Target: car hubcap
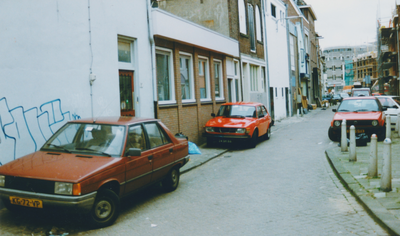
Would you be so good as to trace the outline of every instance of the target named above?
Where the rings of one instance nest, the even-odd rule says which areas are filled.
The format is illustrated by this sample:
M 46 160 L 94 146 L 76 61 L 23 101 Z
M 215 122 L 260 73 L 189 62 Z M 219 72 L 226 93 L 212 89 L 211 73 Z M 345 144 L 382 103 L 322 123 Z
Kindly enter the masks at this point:
M 112 208 L 111 204 L 108 201 L 102 200 L 97 205 L 95 213 L 98 218 L 102 219 L 106 218 L 111 214 Z
M 173 170 L 171 174 L 171 179 L 173 184 L 175 185 L 177 181 L 177 171 L 175 170 Z

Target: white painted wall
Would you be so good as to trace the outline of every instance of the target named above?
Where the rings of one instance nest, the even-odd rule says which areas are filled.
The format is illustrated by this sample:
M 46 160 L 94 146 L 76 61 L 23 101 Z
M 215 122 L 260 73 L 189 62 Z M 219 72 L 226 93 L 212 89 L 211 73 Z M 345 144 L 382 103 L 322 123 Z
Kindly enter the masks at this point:
M 0 12 L 0 50 L 1 54 L 0 61 L 0 165 L 39 149 L 46 139 L 67 121 L 91 116 L 91 100 L 89 80 L 90 68 L 97 78 L 92 87 L 93 95 L 93 116 L 120 116 L 118 61 L 118 35 L 123 35 L 134 39 L 135 93 L 139 102 L 136 107 L 137 116 L 154 117 L 151 68 L 151 53 L 148 36 L 146 1 L 110 0 L 90 1 L 90 9 L 87 1 L 53 0 L 43 1 L 18 0 L 20 1 L 2 1 Z M 90 10 L 91 34 L 89 32 L 89 8 Z
M 278 0 L 265 0 L 266 9 L 265 9 L 267 37 L 269 72 L 270 87 L 274 87 L 274 111 L 275 119 L 279 120 L 286 117 L 286 101 L 285 88 L 289 88 L 289 71 L 288 42 L 285 16 L 286 12 L 286 8 L 282 1 Z M 275 5 L 276 9 L 276 17 L 273 17 L 271 13 L 271 3 Z M 282 97 L 282 87 L 284 92 Z

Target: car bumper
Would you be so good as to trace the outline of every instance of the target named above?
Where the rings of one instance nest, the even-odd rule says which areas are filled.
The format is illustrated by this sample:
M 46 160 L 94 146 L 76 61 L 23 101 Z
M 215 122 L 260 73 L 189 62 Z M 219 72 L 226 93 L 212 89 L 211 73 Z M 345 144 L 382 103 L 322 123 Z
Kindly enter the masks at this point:
M 203 133 L 203 137 L 218 139 L 235 140 L 239 140 L 248 139 L 252 137 L 248 135 L 233 135 L 217 134 Z
M 85 213 L 89 212 L 93 205 L 96 197 L 97 191 L 81 196 L 69 196 L 50 194 L 37 193 L 5 188 L 0 188 L 0 197 L 5 203 L 10 201 L 10 197 L 16 197 L 28 199 L 34 199 L 41 200 L 43 204 L 43 209 L 52 208 L 62 208 L 66 210 L 70 210 L 74 212 Z
M 381 135 L 385 133 L 386 131 L 385 127 L 374 127 L 376 128 L 368 127 L 356 127 L 356 135 L 360 133 L 364 133 L 369 137 L 371 137 L 372 134 Z M 341 127 L 333 127 L 332 130 L 332 134 L 336 136 L 340 136 L 341 134 Z M 347 127 L 347 136 L 349 136 L 349 133 L 350 127 Z M 360 132 L 363 131 L 365 132 Z

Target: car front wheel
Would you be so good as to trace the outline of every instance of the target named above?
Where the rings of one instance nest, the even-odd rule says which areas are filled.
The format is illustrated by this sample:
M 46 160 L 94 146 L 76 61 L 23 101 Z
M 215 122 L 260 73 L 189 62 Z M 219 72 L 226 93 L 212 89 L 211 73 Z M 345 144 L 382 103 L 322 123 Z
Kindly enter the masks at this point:
M 265 139 L 268 140 L 271 138 L 271 127 L 272 126 L 268 127 L 267 133 L 265 135 Z
M 257 144 L 258 138 L 258 130 L 256 129 L 253 133 L 253 135 L 249 141 L 249 147 L 251 148 L 255 148 Z
M 329 127 L 328 134 L 329 139 L 334 142 L 338 142 L 340 141 L 340 137 L 338 135 L 334 135 L 333 132 L 333 131 L 332 127 Z
M 90 213 L 90 218 L 92 222 L 95 227 L 105 227 L 113 224 L 119 215 L 120 201 L 118 195 L 113 191 L 108 189 L 104 189 L 99 191 L 92 209 Z

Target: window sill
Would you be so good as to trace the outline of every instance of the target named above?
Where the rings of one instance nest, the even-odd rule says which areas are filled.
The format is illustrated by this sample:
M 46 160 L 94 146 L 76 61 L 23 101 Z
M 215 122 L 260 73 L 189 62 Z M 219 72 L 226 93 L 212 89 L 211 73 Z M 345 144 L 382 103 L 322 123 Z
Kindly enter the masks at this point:
M 174 100 L 169 100 L 171 101 L 158 101 L 158 104 L 161 105 L 171 105 L 176 104 L 178 103 Z
M 196 100 L 194 99 L 185 99 L 187 100 L 182 100 L 182 104 L 192 103 L 196 103 Z

